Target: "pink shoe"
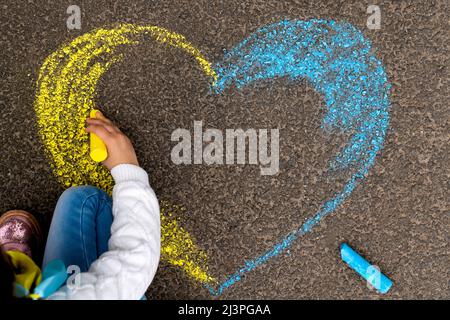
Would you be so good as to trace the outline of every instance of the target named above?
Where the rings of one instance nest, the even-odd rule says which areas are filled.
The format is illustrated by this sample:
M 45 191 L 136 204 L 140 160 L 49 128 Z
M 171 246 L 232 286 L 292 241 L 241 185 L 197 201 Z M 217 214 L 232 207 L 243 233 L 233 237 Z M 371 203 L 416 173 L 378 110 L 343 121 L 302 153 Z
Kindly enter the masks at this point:
M 0 248 L 4 251 L 17 250 L 27 255 L 35 261 L 38 258 L 42 248 L 42 236 L 41 229 L 38 222 L 33 215 L 25 211 L 19 210 L 14 210 L 4 213 L 0 218 Z

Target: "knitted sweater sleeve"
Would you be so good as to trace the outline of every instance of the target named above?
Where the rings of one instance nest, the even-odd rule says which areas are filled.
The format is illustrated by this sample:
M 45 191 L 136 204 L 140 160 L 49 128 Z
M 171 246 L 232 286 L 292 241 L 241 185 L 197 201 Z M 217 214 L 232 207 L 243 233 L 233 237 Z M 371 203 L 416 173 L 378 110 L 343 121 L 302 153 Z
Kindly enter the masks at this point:
M 80 273 L 70 287 L 65 286 L 51 296 L 50 299 L 140 299 L 152 281 L 158 266 L 160 254 L 160 217 L 158 201 L 154 192 L 150 187 L 147 173 L 140 167 L 127 164 L 121 164 L 112 169 L 111 173 L 115 182 L 113 193 L 113 222 L 111 228 L 111 237 L 109 241 L 109 250 L 100 256 L 90 267 L 88 272 Z

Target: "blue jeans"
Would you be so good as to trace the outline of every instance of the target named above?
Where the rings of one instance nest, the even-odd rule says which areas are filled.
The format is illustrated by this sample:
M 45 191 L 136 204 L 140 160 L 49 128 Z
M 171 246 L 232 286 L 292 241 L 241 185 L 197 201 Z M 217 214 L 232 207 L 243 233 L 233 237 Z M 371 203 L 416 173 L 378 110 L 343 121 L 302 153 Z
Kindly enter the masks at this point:
M 43 263 L 43 267 L 52 260 L 59 259 L 63 261 L 67 267 L 71 265 L 77 265 L 81 272 L 86 272 L 94 261 L 102 254 L 108 250 L 108 243 L 110 236 L 111 225 L 113 220 L 112 211 L 112 200 L 105 192 L 95 187 L 89 186 L 82 186 L 68 188 L 58 200 L 52 220 L 45 249 Z

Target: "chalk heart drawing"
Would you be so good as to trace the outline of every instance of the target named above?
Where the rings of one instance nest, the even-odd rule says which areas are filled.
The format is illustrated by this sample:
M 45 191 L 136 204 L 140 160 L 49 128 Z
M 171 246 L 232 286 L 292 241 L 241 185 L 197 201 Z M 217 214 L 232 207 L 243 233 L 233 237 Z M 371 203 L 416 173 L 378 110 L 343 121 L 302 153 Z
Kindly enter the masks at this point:
M 38 76 L 35 105 L 40 135 L 56 177 L 66 187 L 85 184 L 93 184 L 111 192 L 113 181 L 108 171 L 95 163 L 89 158 L 88 138 L 84 131 L 84 120 L 95 105 L 94 101 L 98 81 L 111 65 L 124 59 L 118 49 L 125 46 L 137 45 L 142 41 L 153 40 L 170 49 L 180 50 L 189 55 L 209 80 L 212 90 L 221 95 L 227 89 L 231 92 L 258 81 L 285 77 L 292 81 L 304 78 L 324 99 L 327 111 L 322 121 L 322 129 L 329 134 L 346 132 L 350 135 L 347 143 L 330 161 L 330 171 L 345 172 L 349 177 L 343 189 L 335 191 L 298 229 L 294 230 L 281 239 L 275 239 L 272 248 L 243 263 L 233 274 L 216 277 L 209 274 L 207 264 L 207 255 L 196 243 L 194 238 L 182 226 L 176 213 L 181 207 L 170 203 L 161 203 L 161 217 L 162 239 L 161 258 L 172 265 L 180 267 L 188 276 L 204 285 L 214 295 L 219 295 L 227 288 L 241 280 L 242 276 L 287 250 L 295 240 L 307 233 L 326 216 L 336 210 L 366 176 L 383 144 L 389 123 L 389 98 L 390 86 L 383 65 L 372 53 L 371 44 L 351 23 L 312 19 L 307 21 L 297 20 L 285 20 L 260 28 L 225 54 L 222 60 L 212 65 L 184 36 L 156 26 L 141 26 L 130 24 L 122 24 L 89 32 L 63 46 L 45 59 Z

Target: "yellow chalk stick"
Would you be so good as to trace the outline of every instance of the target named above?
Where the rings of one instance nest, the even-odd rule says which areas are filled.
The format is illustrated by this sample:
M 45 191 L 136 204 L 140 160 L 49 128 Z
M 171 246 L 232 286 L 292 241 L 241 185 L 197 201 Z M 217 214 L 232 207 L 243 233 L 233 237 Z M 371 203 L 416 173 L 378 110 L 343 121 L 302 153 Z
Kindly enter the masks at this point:
M 104 143 L 96 134 L 92 133 L 90 133 L 90 156 L 93 160 L 97 162 L 101 162 L 105 160 L 108 156 L 106 145 Z M 96 118 L 96 114 L 98 110 L 94 109 L 93 108 L 90 112 L 90 118 Z

